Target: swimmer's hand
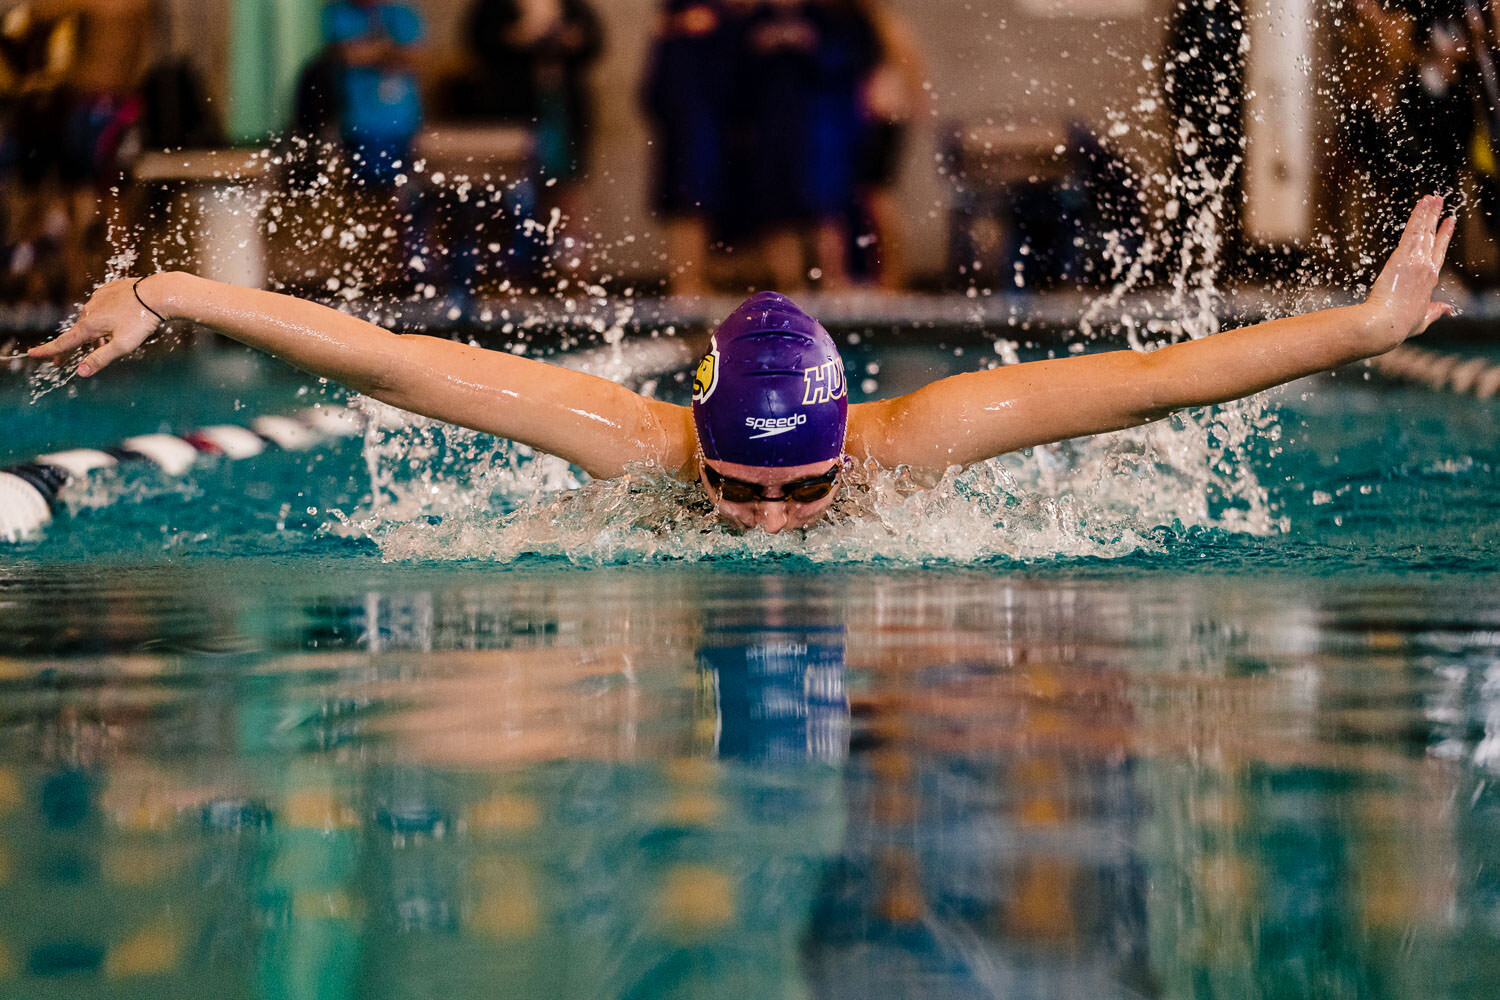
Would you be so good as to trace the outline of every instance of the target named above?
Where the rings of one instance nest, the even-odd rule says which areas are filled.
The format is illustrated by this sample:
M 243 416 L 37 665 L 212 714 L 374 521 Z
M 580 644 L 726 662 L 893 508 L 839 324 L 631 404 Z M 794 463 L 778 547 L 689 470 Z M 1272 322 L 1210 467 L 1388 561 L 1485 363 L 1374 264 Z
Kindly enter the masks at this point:
M 71 352 L 86 345 L 99 344 L 77 366 L 79 376 L 89 377 L 118 359 L 138 349 L 161 325 L 161 319 L 142 305 L 133 289 L 134 279 L 128 278 L 102 285 L 81 309 L 73 326 L 52 341 L 30 349 L 27 353 L 34 358 L 50 360 L 59 366 Z M 150 295 L 150 283 L 143 283 L 139 289 L 143 297 Z
M 1443 218 L 1444 200 L 1437 196 L 1427 196 L 1419 202 L 1412 214 L 1399 244 L 1372 287 L 1365 306 L 1371 321 L 1367 324 L 1373 354 L 1383 353 L 1399 345 L 1408 338 L 1422 334 L 1435 321 L 1456 311 L 1450 304 L 1431 300 L 1456 226 L 1455 217 Z

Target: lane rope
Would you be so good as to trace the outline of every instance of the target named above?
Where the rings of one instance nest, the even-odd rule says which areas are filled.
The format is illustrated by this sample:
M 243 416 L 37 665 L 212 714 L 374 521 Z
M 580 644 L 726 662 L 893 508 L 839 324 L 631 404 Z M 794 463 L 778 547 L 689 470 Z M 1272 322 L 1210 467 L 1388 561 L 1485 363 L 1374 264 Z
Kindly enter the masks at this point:
M 248 427 L 228 424 L 204 426 L 179 435 L 156 433 L 126 438 L 115 447 L 103 449 L 71 449 L 40 455 L 29 461 L 0 468 L 0 543 L 17 543 L 34 535 L 52 520 L 62 490 L 71 482 L 85 480 L 96 471 L 134 463 L 150 463 L 172 478 L 182 476 L 205 455 L 237 460 L 253 457 L 271 448 L 287 451 L 305 451 L 327 440 L 357 436 L 364 432 L 365 416 L 346 407 L 312 407 L 287 415 L 265 415 L 252 420 Z
M 1402 345 L 1386 354 L 1369 360 L 1368 365 L 1387 378 L 1418 383 L 1442 390 L 1489 399 L 1500 395 L 1500 365 L 1481 358 L 1448 353 L 1406 345 Z

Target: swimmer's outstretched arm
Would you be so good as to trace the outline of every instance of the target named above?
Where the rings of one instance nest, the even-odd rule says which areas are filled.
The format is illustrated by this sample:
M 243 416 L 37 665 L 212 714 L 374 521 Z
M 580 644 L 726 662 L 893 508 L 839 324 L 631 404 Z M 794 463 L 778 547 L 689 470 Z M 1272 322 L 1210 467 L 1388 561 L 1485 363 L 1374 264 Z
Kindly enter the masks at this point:
M 633 462 L 653 463 L 680 475 L 695 457 L 691 416 L 687 408 L 649 400 L 611 381 L 529 359 L 428 336 L 398 335 L 328 307 L 286 295 L 227 285 L 179 272 L 151 275 L 137 287 L 142 301 L 167 318 L 192 320 L 311 372 L 402 409 L 520 442 L 571 461 L 598 478 L 618 476 Z M 102 286 L 82 309 L 75 325 L 51 342 L 31 350 L 30 356 L 57 361 L 83 345 L 98 344 L 79 364 L 78 374 L 88 377 L 140 347 L 157 328 L 159 320 L 138 302 L 129 279 Z
M 851 407 L 847 452 L 857 458 L 870 458 L 887 467 L 902 465 L 931 469 L 968 464 L 1027 447 L 1141 425 L 1182 409 L 1230 401 L 1305 376 L 1387 352 L 1453 309 L 1431 300 L 1455 223 L 1442 218 L 1443 199 L 1429 196 L 1416 206 L 1400 243 L 1364 303 L 1264 323 L 1166 347 L 1151 353 L 1122 351 L 1022 364 L 946 378 L 900 398 Z

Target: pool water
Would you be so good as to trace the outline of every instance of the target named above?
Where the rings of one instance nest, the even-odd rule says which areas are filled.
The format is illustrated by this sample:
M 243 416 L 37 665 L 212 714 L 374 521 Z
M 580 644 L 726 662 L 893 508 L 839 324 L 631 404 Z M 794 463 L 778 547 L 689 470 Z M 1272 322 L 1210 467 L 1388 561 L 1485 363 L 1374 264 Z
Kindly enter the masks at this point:
M 77 490 L 44 536 L 0 551 L 0 997 L 207 995 L 229 997 L 1488 997 L 1500 992 L 1500 528 L 1500 404 L 1371 382 L 1356 371 L 1290 386 L 1255 407 L 1093 445 L 1046 449 L 949 481 L 930 502 L 873 481 L 873 521 L 838 523 L 784 546 L 639 513 L 679 499 L 661 482 L 530 496 L 568 473 L 474 437 L 400 425 L 311 451 L 205 464 L 176 482 L 142 473 Z M 47 450 L 339 399 L 317 382 L 233 350 L 183 353 L 30 401 L 23 377 L 0 383 L 14 419 L 0 464 Z M 893 350 L 850 360 L 887 391 L 975 360 Z

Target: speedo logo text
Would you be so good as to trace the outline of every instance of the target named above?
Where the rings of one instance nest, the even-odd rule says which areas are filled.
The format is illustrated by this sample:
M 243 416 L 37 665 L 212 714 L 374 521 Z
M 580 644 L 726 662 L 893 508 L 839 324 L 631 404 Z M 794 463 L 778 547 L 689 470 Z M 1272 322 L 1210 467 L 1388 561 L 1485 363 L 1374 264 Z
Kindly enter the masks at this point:
M 799 413 L 788 417 L 772 418 L 746 417 L 745 426 L 749 429 L 762 432 L 751 436 L 750 440 L 754 440 L 776 436 L 787 433 L 806 423 L 808 418 L 805 414 Z

